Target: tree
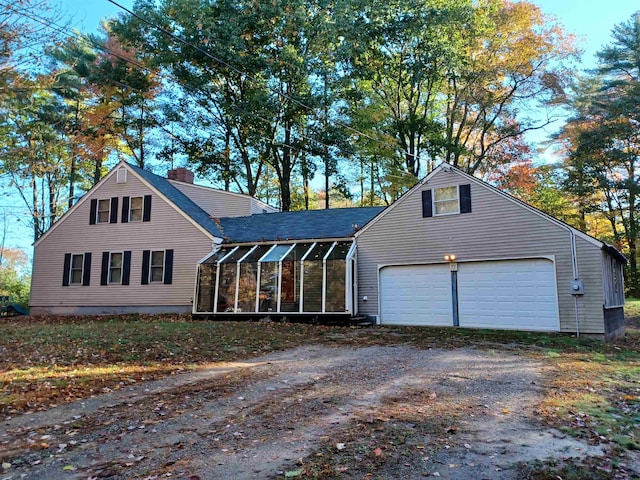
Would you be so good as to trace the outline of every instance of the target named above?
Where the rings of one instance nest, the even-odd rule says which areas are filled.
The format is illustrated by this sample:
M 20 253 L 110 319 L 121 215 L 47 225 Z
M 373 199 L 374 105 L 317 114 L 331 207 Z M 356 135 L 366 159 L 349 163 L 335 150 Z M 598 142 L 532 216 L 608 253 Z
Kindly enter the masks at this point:
M 17 304 L 25 308 L 29 306 L 30 278 L 28 271 L 29 261 L 26 254 L 23 250 L 16 248 L 7 248 L 3 246 L 0 249 L 0 295 L 10 296 L 12 302 Z
M 528 2 L 514 2 L 503 0 L 491 0 L 477 4 L 472 18 L 464 27 L 463 44 L 458 47 L 465 54 L 450 67 L 447 76 L 446 132 L 444 143 L 444 160 L 469 172 L 492 172 L 500 162 L 509 163 L 518 157 L 518 150 L 524 149 L 522 135 L 527 131 L 544 127 L 550 121 L 527 118 L 521 112 L 532 108 L 549 107 L 563 99 L 567 75 L 562 63 L 576 54 L 572 36 L 565 34 L 560 26 L 550 18 L 542 14 L 538 7 Z
M 64 109 L 61 109 L 58 99 L 51 91 L 52 79 L 47 76 L 38 76 L 32 81 L 23 80 L 24 87 L 4 96 L 4 101 L 0 107 L 0 136 L 2 143 L 0 150 L 0 171 L 9 176 L 11 184 L 16 190 L 30 211 L 35 241 L 60 217 L 65 205 L 63 192 L 68 180 L 68 167 L 69 155 L 62 127 L 66 122 Z
M 640 190 L 640 174 L 638 170 L 640 158 L 640 39 L 640 12 L 633 15 L 631 19 L 615 27 L 613 31 L 613 43 L 598 52 L 600 66 L 598 74 L 602 77 L 593 85 L 601 85 L 599 89 L 583 90 L 573 103 L 577 114 L 565 129 L 565 136 L 571 143 L 567 165 L 572 182 L 569 186 L 573 191 L 599 199 L 598 208 L 608 219 L 615 243 L 624 248 L 629 257 L 628 276 L 629 292 L 633 295 L 640 295 L 640 279 L 637 263 L 637 249 L 639 226 L 638 214 Z

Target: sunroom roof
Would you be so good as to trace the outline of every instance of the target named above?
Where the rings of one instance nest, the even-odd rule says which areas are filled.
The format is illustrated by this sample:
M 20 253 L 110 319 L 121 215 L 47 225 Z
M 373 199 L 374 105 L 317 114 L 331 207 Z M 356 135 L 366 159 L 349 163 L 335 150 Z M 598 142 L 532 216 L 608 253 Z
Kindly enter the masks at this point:
M 244 243 L 295 240 L 333 238 L 343 238 L 351 236 L 359 229 L 383 211 L 385 207 L 362 207 L 352 208 L 283 212 L 253 215 L 246 217 L 220 218 L 218 224 L 223 236 L 225 243 Z

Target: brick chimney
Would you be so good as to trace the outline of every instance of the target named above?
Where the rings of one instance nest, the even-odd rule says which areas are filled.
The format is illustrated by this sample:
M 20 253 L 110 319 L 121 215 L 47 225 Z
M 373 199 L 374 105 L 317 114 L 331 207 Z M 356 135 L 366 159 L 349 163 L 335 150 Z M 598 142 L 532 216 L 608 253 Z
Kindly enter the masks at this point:
M 191 171 L 183 167 L 179 167 L 179 168 L 168 170 L 167 175 L 168 179 L 182 182 L 192 184 L 194 183 L 194 173 Z

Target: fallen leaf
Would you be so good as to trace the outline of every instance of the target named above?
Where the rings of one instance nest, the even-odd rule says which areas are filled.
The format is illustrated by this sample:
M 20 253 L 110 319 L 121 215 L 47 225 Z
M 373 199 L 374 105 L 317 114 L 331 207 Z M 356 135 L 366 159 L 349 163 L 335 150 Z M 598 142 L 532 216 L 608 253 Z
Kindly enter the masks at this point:
M 298 470 L 289 471 L 285 472 L 284 477 L 287 478 L 292 478 L 300 476 L 303 474 L 303 470 L 302 469 L 298 469 Z
M 504 408 L 503 410 L 502 408 L 502 413 L 505 414 L 505 415 L 510 413 L 508 409 Z
M 72 465 L 67 465 L 62 468 L 63 471 L 75 471 L 76 469 L 77 468 Z

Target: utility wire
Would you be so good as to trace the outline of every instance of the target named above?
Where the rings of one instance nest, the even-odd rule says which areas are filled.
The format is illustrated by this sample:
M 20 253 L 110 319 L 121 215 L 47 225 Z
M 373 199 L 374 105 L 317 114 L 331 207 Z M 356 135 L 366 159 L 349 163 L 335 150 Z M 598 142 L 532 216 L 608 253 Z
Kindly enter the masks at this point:
M 163 27 L 158 25 L 116 2 L 115 0 L 106 0 L 154 29 L 184 45 L 194 49 L 200 53 L 220 64 L 240 74 L 245 76 L 254 82 L 259 83 L 256 77 L 215 56 L 208 51 L 174 34 Z M 360 131 L 345 123 L 333 120 L 332 122 L 352 132 L 374 141 L 399 152 L 404 155 L 415 156 L 415 155 L 400 148 L 396 145 L 392 145 L 368 134 Z M 307 110 L 313 113 L 314 109 L 308 105 L 287 94 L 278 91 L 273 88 L 268 88 L 275 94 L 294 103 Z
M 159 70 L 145 66 L 138 61 L 122 55 L 95 41 L 87 36 L 82 36 L 65 28 L 53 22 L 44 23 L 47 19 L 31 12 L 27 13 L 19 11 L 10 6 L 0 2 L 0 6 L 12 9 L 15 12 L 33 20 L 46 26 L 53 25 L 52 29 L 59 33 L 71 36 L 83 41 L 88 41 L 92 46 L 121 60 L 135 67 L 153 74 L 161 78 L 167 79 L 173 82 L 179 86 L 197 102 L 193 93 L 199 94 L 203 93 L 197 88 L 182 84 L 173 76 Z M 303 140 L 309 140 L 323 147 L 330 148 L 338 148 L 344 156 L 348 154 L 335 145 L 329 145 L 297 131 L 294 135 L 299 137 Z M 266 123 L 270 126 L 273 121 L 254 112 L 235 106 L 235 110 L 255 118 Z M 271 138 L 261 136 L 257 137 L 269 142 L 273 145 L 279 145 L 291 148 L 295 150 L 300 148 Z M 117 85 L 122 87 L 142 94 L 147 93 L 143 90 L 118 81 L 114 81 Z M 54 90 L 65 90 L 65 87 L 58 87 L 52 86 L 47 89 Z M 152 115 L 153 120 L 160 126 L 158 119 Z

